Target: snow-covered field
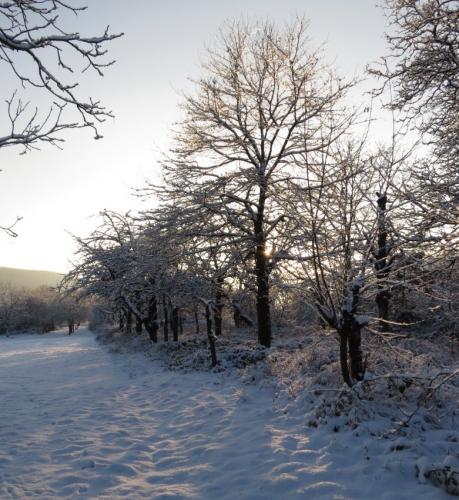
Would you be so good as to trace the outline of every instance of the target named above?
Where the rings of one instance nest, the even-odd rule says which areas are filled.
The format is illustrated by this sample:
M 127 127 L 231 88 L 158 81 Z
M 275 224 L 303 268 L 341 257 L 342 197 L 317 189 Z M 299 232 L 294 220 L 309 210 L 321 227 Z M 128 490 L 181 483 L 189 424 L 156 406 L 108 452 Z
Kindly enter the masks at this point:
M 159 360 L 149 359 L 140 352 L 115 354 L 100 346 L 89 331 L 83 328 L 70 337 L 61 332 L 44 335 L 23 335 L 0 339 L 0 498 L 92 498 L 115 499 L 121 498 L 272 499 L 439 499 L 451 497 L 438 488 L 417 481 L 409 446 L 393 446 L 393 442 L 349 430 L 332 433 L 328 427 L 310 427 L 301 411 L 284 412 L 268 383 L 264 386 L 246 384 L 232 373 L 193 372 L 187 373 L 167 370 Z

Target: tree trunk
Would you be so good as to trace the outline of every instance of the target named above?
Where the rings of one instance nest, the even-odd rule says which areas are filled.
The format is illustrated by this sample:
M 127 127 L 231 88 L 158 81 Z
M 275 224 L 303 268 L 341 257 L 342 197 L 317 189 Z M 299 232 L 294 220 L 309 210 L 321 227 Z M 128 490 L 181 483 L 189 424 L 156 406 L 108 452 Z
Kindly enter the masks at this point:
M 239 306 L 237 305 L 235 301 L 233 301 L 233 314 L 234 324 L 236 328 L 240 328 L 242 323 L 241 317 L 240 310 Z
M 256 218 L 254 222 L 254 235 L 256 239 L 255 260 L 255 270 L 257 290 L 256 297 L 257 320 L 258 326 L 258 340 L 260 344 L 266 347 L 271 347 L 271 322 L 269 288 L 269 270 L 268 263 L 269 257 L 266 250 L 266 236 L 264 232 L 264 214 L 268 183 L 266 175 L 266 164 L 260 164 L 258 171 L 258 180 L 259 192 Z
M 391 294 L 386 290 L 381 290 L 376 294 L 375 301 L 378 309 L 379 327 L 380 331 L 390 331 L 390 324 L 388 323 L 389 317 L 390 298 Z M 378 289 L 380 288 L 380 284 L 378 284 Z
M 215 314 L 214 318 L 215 328 L 215 333 L 218 338 L 222 333 L 222 317 L 223 305 L 222 301 L 223 297 L 223 290 L 222 288 L 224 280 L 221 276 L 217 280 L 217 286 L 215 296 Z
M 340 345 L 340 364 L 342 376 L 345 383 L 350 387 L 352 386 L 352 383 L 349 371 L 348 360 L 348 339 L 344 332 L 339 331 Z
M 132 332 L 132 325 L 133 321 L 132 312 L 133 311 L 129 310 L 126 313 L 126 334 L 131 334 Z
M 378 206 L 377 221 L 377 225 L 378 235 L 377 233 L 378 247 L 374 253 L 375 261 L 374 266 L 376 273 L 378 291 L 375 297 L 375 300 L 378 311 L 379 325 L 379 330 L 384 331 L 389 329 L 388 318 L 389 320 L 389 310 L 391 294 L 387 288 L 387 278 L 390 272 L 391 265 L 388 260 L 390 249 L 388 243 L 388 234 L 386 218 L 387 202 L 387 195 L 378 193 L 377 206 Z
M 213 367 L 217 365 L 217 359 L 215 343 L 215 338 L 214 334 L 212 330 L 212 321 L 211 306 L 208 302 L 205 307 L 206 323 L 207 329 L 207 333 L 209 344 L 209 348 L 211 356 L 211 366 Z
M 143 319 L 140 317 L 136 314 L 136 318 L 135 331 L 139 336 L 142 332 Z M 136 307 L 139 312 L 142 311 L 142 306 L 139 292 L 136 292 L 135 297 L 136 295 Z
M 179 309 L 176 305 L 172 310 L 172 320 L 171 318 L 173 337 L 173 341 L 177 342 L 178 340 L 179 320 Z
M 349 344 L 349 355 L 350 369 L 351 377 L 355 380 L 360 381 L 364 379 L 364 371 L 365 371 L 362 353 L 361 342 L 361 329 L 359 325 L 354 320 L 353 327 L 349 334 L 348 340 Z
M 148 314 L 146 320 L 144 320 L 144 325 L 149 335 L 151 340 L 156 343 L 158 339 L 158 308 L 156 296 L 153 296 L 150 300 L 148 308 Z
M 340 340 L 340 359 L 341 369 L 344 381 L 347 385 L 352 386 L 354 380 L 359 381 L 363 380 L 365 370 L 362 353 L 361 342 L 361 335 L 362 323 L 358 321 L 356 316 L 360 298 L 360 292 L 361 284 L 355 282 L 352 287 L 352 305 L 349 311 L 347 304 L 342 310 L 342 317 L 338 329 Z
M 142 327 L 143 323 L 142 318 L 140 318 L 136 316 L 136 321 L 135 330 L 138 335 L 140 335 L 142 332 Z
M 164 320 L 163 329 L 164 341 L 167 342 L 169 341 L 169 321 L 168 306 L 166 301 L 166 297 L 164 295 L 163 300 L 163 310 Z
M 194 312 L 195 327 L 195 331 L 196 335 L 199 335 L 200 331 L 199 322 L 199 318 L 198 309 L 197 306 Z
M 257 287 L 256 302 L 258 325 L 258 340 L 260 344 L 266 347 L 271 347 L 271 321 L 269 295 L 269 275 L 266 255 L 265 244 L 258 244 L 256 251 L 256 277 Z
M 345 311 L 343 312 L 342 325 L 339 332 L 340 338 L 340 359 L 343 378 L 346 384 L 352 386 L 353 380 L 360 381 L 364 379 L 364 368 L 361 345 L 361 327 L 355 318 L 353 314 Z

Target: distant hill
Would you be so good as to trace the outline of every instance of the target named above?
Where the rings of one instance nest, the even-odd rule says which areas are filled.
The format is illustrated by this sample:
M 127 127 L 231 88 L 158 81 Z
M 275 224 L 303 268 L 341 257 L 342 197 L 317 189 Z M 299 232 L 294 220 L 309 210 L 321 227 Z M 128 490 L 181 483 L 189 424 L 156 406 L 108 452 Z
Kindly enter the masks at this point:
M 50 287 L 55 286 L 60 282 L 62 275 L 56 272 L 20 269 L 4 267 L 0 267 L 0 284 L 9 284 L 15 287 L 24 288 L 37 288 L 41 286 L 46 286 Z

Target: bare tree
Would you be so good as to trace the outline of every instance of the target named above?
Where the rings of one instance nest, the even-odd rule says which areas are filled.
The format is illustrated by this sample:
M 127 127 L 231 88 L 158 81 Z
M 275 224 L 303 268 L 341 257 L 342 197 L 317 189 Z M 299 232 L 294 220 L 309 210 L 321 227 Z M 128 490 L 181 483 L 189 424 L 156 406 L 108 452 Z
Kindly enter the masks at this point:
M 60 326 L 67 325 L 70 332 L 73 328 L 74 323 L 86 319 L 86 312 L 84 304 L 77 304 L 70 299 L 65 299 L 54 290 L 46 287 L 42 287 L 35 289 L 21 289 L 3 284 L 0 288 L 0 334 L 24 330 L 37 330 L 43 332 L 50 331 Z
M 395 132 L 391 146 L 381 146 L 373 153 L 368 156 L 369 167 L 372 177 L 371 190 L 366 193 L 367 202 L 371 205 L 376 219 L 375 223 L 376 227 L 369 229 L 368 239 L 370 243 L 371 259 L 376 283 L 375 300 L 380 331 L 386 331 L 390 329 L 390 311 L 392 295 L 391 290 L 396 283 L 396 279 L 393 275 L 396 259 L 401 266 L 401 256 L 405 250 L 413 246 L 409 241 L 418 230 L 417 219 L 411 220 L 406 216 L 413 211 L 411 204 L 406 195 L 404 187 L 412 172 L 412 164 L 409 160 L 413 152 L 412 148 L 404 150 L 396 144 Z
M 302 185 L 289 195 L 291 210 L 303 229 L 298 235 L 295 258 L 297 265 L 289 264 L 286 273 L 299 279 L 310 292 L 320 317 L 338 333 L 342 378 L 349 386 L 355 381 L 363 379 L 365 369 L 361 343 L 361 330 L 369 321 L 368 317 L 360 312 L 372 273 L 371 258 L 372 234 L 375 230 L 372 207 L 367 198 L 372 182 L 372 172 L 368 161 L 363 152 L 363 143 L 337 144 L 328 151 L 321 164 L 307 162 L 308 168 Z
M 23 146 L 25 152 L 40 142 L 46 142 L 57 145 L 64 140 L 60 134 L 64 129 L 86 127 L 92 128 L 96 139 L 100 138 L 97 125 L 113 114 L 99 101 L 91 98 L 85 99 L 77 94 L 78 81 L 72 77 L 77 68 L 73 59 L 76 54 L 84 60 L 83 72 L 89 69 L 95 70 L 99 76 L 103 76 L 103 70 L 114 62 L 106 59 L 106 43 L 121 36 L 123 34 L 110 34 L 108 26 L 102 34 L 95 36 L 84 36 L 77 32 L 71 32 L 66 29 L 62 17 L 67 14 L 77 15 L 87 7 L 74 7 L 61 0 L 8 0 L 0 3 L 0 63 L 7 66 L 23 87 L 29 86 L 40 89 L 52 97 L 53 103 L 49 110 L 43 114 L 36 108 L 29 110 L 30 104 L 22 101 L 16 94 L 6 100 L 10 130 L 0 136 L 0 148 L 8 146 Z M 74 113 L 71 119 L 63 117 L 65 107 L 72 108 L 79 114 Z
M 134 305 L 130 298 L 134 296 L 129 286 L 128 277 L 134 267 L 134 255 L 133 251 L 134 239 L 134 234 L 130 218 L 110 211 L 101 212 L 102 222 L 98 228 L 86 238 L 74 237 L 78 245 L 77 257 L 78 261 L 70 272 L 62 279 L 61 288 L 68 296 L 75 296 L 78 301 L 94 295 L 110 303 L 123 325 L 129 326 L 132 319 Z
M 459 102 L 458 96 L 459 82 L 459 2 L 455 0 L 386 0 L 386 9 L 391 26 L 387 36 L 390 52 L 381 62 L 370 67 L 370 72 L 382 80 L 381 92 L 390 85 L 393 97 L 388 106 L 403 112 L 403 119 L 423 133 L 425 142 L 432 146 L 433 156 L 418 165 L 413 171 L 419 185 L 412 187 L 412 198 L 427 215 L 436 226 L 441 223 L 456 227 L 459 219 L 458 205 L 459 199 L 459 170 L 456 165 L 459 152 L 459 127 L 457 117 Z
M 179 266 L 180 247 L 173 248 L 171 242 L 176 243 L 167 233 L 151 225 L 141 226 L 128 214 L 124 215 L 105 210 L 101 214 L 102 224 L 86 238 L 75 237 L 78 246 L 76 266 L 64 277 L 61 287 L 70 295 L 74 294 L 80 299 L 90 296 L 97 297 L 110 306 L 120 322 L 120 329 L 130 333 L 135 319 L 137 334 L 141 333 L 144 326 L 153 342 L 158 341 L 158 333 L 162 306 L 164 333 L 167 340 L 170 329 L 174 340 L 178 339 L 180 305 L 182 297 L 187 294 L 186 285 L 187 280 Z
M 210 213 L 214 219 L 207 234 L 239 248 L 242 254 L 253 261 L 252 272 L 255 276 L 259 344 L 271 345 L 270 274 L 273 266 L 287 250 L 281 246 L 279 235 L 288 233 L 291 222 L 282 205 L 285 191 L 295 174 L 294 160 L 306 150 L 317 157 L 344 132 L 351 119 L 341 103 L 350 85 L 335 77 L 329 68 L 324 67 L 318 51 L 307 51 L 306 23 L 300 20 L 282 30 L 267 22 L 250 24 L 242 22 L 234 23 L 221 33 L 219 46 L 209 51 L 209 58 L 204 67 L 205 75 L 196 82 L 196 93 L 185 96 L 183 107 L 185 117 L 179 125 L 173 150 L 164 163 L 165 186 L 162 191 L 162 198 L 184 207 L 198 207 L 208 220 Z

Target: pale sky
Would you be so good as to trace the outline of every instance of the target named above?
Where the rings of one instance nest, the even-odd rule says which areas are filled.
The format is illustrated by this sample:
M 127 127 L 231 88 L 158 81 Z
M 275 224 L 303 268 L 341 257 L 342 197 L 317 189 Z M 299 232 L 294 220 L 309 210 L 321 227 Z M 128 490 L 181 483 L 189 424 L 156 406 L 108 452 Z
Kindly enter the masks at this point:
M 15 240 L 0 233 L 0 266 L 67 272 L 75 248 L 66 231 L 85 236 L 98 220 L 93 216 L 105 208 L 120 211 L 135 210 L 145 205 L 131 196 L 131 188 L 141 186 L 144 178 L 157 179 L 159 174 L 156 163 L 160 151 L 167 147 L 171 125 L 178 117 L 179 92 L 189 86 L 188 77 L 200 75 L 199 64 L 205 57 L 204 44 L 210 45 L 220 26 L 228 19 L 244 17 L 249 19 L 268 18 L 281 22 L 291 20 L 296 14 L 310 19 L 310 31 L 315 47 L 325 42 L 328 59 L 335 61 L 342 74 L 349 76 L 363 72 L 366 65 L 385 53 L 384 29 L 386 19 L 374 0 L 131 0 L 93 0 L 79 1 L 71 0 L 71 4 L 88 5 L 88 10 L 72 21 L 72 30 L 91 35 L 100 34 L 108 23 L 113 32 L 124 32 L 125 36 L 109 44 L 109 56 L 118 62 L 106 71 L 104 79 L 86 73 L 81 79 L 82 93 L 99 99 L 117 115 L 100 128 L 104 139 L 95 142 L 89 130 L 67 132 L 63 151 L 44 144 L 40 150 L 20 156 L 18 148 L 3 148 L 0 153 L 0 225 L 6 225 L 18 216 L 24 217 L 17 229 L 19 235 Z M 17 86 L 8 69 L 0 64 L 0 136 L 4 130 L 6 108 L 3 103 Z M 43 105 L 47 102 L 34 95 L 34 103 Z

